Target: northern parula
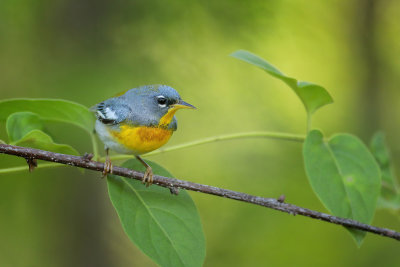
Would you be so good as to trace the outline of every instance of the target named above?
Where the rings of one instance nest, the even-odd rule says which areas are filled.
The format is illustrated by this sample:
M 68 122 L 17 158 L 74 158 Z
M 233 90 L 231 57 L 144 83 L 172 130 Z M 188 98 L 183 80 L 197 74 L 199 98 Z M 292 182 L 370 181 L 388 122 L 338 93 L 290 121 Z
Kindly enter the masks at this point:
M 164 145 L 169 140 L 173 133 L 177 128 L 177 121 L 174 113 L 179 109 L 195 109 L 195 107 L 183 101 L 176 90 L 166 85 L 148 85 L 128 90 L 116 97 L 108 99 L 90 108 L 95 114 L 97 118 L 95 125 L 96 132 L 101 140 L 105 144 L 106 158 L 105 167 L 103 173 L 104 176 L 112 172 L 112 165 L 108 155 L 109 148 L 119 153 L 132 154 L 147 168 L 142 181 L 148 186 L 152 184 L 153 180 L 153 173 L 151 167 L 139 156 L 154 150 Z

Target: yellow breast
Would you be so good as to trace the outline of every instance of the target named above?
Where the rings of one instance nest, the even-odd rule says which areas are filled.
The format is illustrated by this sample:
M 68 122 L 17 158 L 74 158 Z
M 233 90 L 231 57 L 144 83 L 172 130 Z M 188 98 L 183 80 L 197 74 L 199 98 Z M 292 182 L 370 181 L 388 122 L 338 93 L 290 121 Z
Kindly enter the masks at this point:
M 128 149 L 132 151 L 132 153 L 137 155 L 147 153 L 156 149 L 164 145 L 168 141 L 174 131 L 167 129 L 159 127 L 149 127 L 143 126 L 135 127 L 127 125 L 123 125 L 120 127 L 120 131 L 110 131 L 110 133 L 117 141 Z

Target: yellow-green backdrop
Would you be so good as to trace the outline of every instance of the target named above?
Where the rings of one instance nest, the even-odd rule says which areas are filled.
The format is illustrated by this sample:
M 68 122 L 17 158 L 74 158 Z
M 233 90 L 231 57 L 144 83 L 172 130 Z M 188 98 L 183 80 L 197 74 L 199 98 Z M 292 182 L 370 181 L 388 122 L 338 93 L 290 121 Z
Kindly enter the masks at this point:
M 288 87 L 257 69 L 228 56 L 233 50 L 244 49 L 257 53 L 289 75 L 325 86 L 336 102 L 320 110 L 314 118 L 313 126 L 322 129 L 327 136 L 341 131 L 357 134 L 367 143 L 376 129 L 385 130 L 396 164 L 400 163 L 399 119 L 400 89 L 400 22 L 398 18 L 400 2 L 393 0 L 315 0 L 221 1 L 71 0 L 1 0 L 0 5 L 0 99 L 22 97 L 67 99 L 90 106 L 127 89 L 146 84 L 167 84 L 177 89 L 185 100 L 198 107 L 196 111 L 178 112 L 179 126 L 168 146 L 219 134 L 258 130 L 305 133 L 306 117 L 301 103 Z M 0 266 L 155 266 L 126 237 L 108 198 L 105 180 L 97 173 L 87 171 L 83 174 L 74 168 L 59 168 L 0 175 Z M 206 266 L 377 266 L 395 266 L 398 262 L 399 242 L 369 234 L 359 250 L 346 230 L 338 226 L 298 216 L 292 216 L 264 208 L 197 193 L 191 193 L 199 209 L 207 240 Z M 151 157 L 179 178 L 268 197 L 277 197 L 284 193 L 288 202 L 320 211 L 326 211 L 309 186 L 304 171 L 300 144 L 262 139 L 252 139 L 215 143 Z M 81 130 L 68 125 L 58 124 L 48 128 L 58 142 L 73 144 L 82 153 L 91 151 L 89 139 Z M 383 210 L 376 213 L 373 224 L 400 230 L 400 217 Z M 0 167 L 22 165 L 23 160 L 0 155 Z M 0 139 L 6 139 L 4 124 L 0 127 Z

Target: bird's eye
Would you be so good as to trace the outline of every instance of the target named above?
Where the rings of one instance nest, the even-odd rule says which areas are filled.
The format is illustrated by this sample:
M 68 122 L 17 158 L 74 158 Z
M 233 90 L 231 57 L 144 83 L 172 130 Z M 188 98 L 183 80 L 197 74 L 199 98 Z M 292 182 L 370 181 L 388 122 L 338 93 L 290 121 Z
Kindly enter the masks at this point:
M 167 103 L 167 99 L 163 96 L 158 96 L 157 99 L 157 101 L 160 107 L 165 107 Z

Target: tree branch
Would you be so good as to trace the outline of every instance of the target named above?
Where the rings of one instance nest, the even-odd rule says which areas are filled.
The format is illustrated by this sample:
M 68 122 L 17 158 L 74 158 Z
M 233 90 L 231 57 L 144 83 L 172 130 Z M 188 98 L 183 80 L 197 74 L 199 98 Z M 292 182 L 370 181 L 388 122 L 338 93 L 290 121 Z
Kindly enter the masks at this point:
M 393 230 L 373 226 L 353 220 L 330 215 L 283 202 L 283 198 L 276 199 L 274 198 L 264 198 L 230 190 L 171 178 L 155 175 L 154 178 L 154 184 L 169 188 L 179 188 L 228 198 L 274 209 L 294 215 L 301 215 L 320 220 L 348 227 L 373 233 L 395 239 L 400 241 L 400 233 Z M 31 160 L 36 159 L 74 166 L 102 172 L 104 168 L 104 164 L 100 162 L 90 160 L 88 157 L 82 157 L 62 154 L 30 148 L 21 147 L 4 144 L 0 144 L 0 153 L 12 155 Z M 113 174 L 133 179 L 142 180 L 144 174 L 130 169 L 114 166 L 113 169 Z

